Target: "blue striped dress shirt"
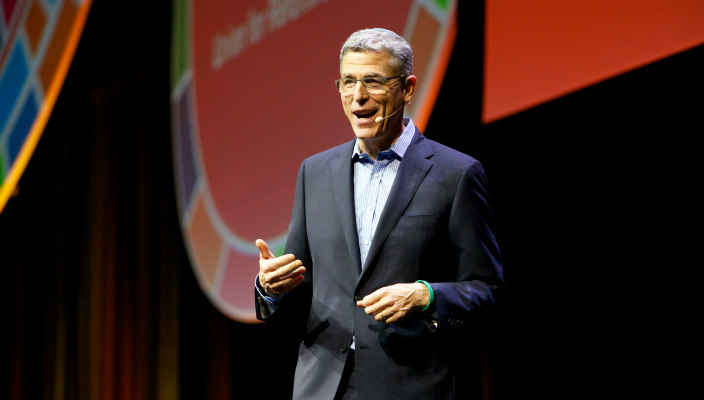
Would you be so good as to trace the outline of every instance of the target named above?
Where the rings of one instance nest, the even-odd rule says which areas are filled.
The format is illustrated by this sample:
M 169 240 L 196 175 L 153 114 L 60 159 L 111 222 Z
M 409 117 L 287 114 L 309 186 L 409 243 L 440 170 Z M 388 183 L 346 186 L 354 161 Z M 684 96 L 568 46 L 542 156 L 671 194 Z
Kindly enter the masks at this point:
M 411 141 L 415 130 L 415 126 L 411 118 L 404 118 L 405 129 L 389 150 L 379 152 L 375 162 L 367 153 L 360 153 L 358 139 L 355 144 L 352 156 L 354 163 L 354 195 L 356 222 L 359 244 L 361 265 L 364 265 L 379 219 L 387 200 L 403 156 Z

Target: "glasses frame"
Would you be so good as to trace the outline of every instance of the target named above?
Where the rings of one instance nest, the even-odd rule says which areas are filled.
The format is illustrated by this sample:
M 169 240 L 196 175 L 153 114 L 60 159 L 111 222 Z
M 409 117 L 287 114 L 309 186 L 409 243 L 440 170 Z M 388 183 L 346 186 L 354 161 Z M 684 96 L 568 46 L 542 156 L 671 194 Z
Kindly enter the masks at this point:
M 369 90 L 366 85 L 367 83 L 364 81 L 370 81 L 374 80 L 377 81 L 381 81 L 384 86 L 389 80 L 400 78 L 406 78 L 404 74 L 388 77 L 382 77 L 374 76 L 366 77 L 358 79 L 350 78 L 343 78 L 335 80 L 334 83 L 336 87 L 341 94 L 346 93 L 352 93 L 356 87 L 357 82 L 361 82 L 365 90 Z M 355 85 L 353 89 L 346 92 L 340 83 L 344 80 L 350 80 L 355 81 Z

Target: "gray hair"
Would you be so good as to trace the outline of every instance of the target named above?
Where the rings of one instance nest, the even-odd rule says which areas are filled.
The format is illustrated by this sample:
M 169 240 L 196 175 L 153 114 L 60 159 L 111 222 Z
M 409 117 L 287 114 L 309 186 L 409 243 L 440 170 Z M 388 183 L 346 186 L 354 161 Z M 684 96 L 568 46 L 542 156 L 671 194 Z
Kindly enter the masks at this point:
M 401 74 L 408 76 L 412 74 L 413 57 L 412 50 L 408 42 L 401 36 L 392 31 L 381 28 L 374 28 L 360 30 L 352 33 L 343 45 L 340 54 L 340 65 L 345 54 L 349 52 L 366 52 L 364 51 L 378 52 L 382 51 L 387 53 L 392 57 L 391 66 L 394 70 Z

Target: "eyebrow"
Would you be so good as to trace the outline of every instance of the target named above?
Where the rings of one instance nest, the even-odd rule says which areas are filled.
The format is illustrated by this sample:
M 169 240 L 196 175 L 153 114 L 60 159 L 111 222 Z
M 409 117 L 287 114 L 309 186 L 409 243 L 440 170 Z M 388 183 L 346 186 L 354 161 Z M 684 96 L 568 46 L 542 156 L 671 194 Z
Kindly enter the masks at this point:
M 363 76 L 361 77 L 363 78 L 355 78 L 355 75 L 350 73 L 348 73 L 342 75 L 342 78 L 346 78 L 361 79 L 369 77 L 381 77 L 385 76 L 377 73 L 369 73 Z

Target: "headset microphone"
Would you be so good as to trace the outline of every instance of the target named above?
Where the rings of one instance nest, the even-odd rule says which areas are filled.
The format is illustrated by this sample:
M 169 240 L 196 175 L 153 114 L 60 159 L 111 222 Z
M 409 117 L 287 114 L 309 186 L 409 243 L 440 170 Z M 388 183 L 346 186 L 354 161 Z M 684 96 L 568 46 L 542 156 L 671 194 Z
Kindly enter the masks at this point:
M 375 123 L 380 123 L 385 119 L 390 117 L 397 113 L 397 112 L 403 108 L 404 107 L 399 107 L 398 109 L 389 115 L 385 117 L 382 117 L 380 116 L 375 119 Z

